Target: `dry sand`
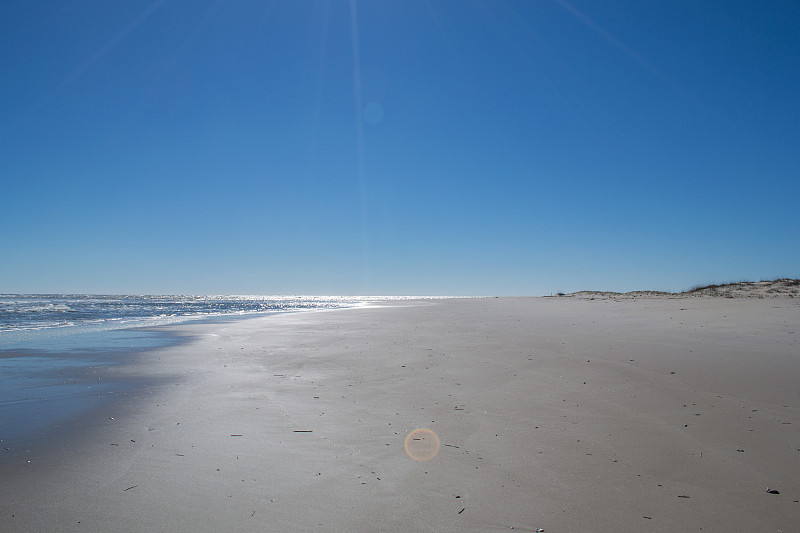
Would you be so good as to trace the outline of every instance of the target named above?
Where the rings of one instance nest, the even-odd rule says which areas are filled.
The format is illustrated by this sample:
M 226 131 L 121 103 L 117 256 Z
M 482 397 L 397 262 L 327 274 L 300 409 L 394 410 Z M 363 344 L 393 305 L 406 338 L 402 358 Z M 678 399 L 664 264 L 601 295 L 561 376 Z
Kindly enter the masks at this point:
M 75 434 L 55 436 L 52 446 L 3 464 L 0 488 L 0 531 L 525 531 L 568 532 L 593 531 L 800 531 L 800 299 L 686 298 L 504 298 L 406 302 L 366 308 L 292 314 L 174 328 L 197 337 L 193 343 L 141 355 L 136 365 L 116 370 L 151 378 L 136 398 L 107 406 Z M 413 461 L 403 448 L 407 435 L 417 428 L 430 428 L 440 439 L 437 456 L 425 462 Z M 416 453 L 436 452 L 434 436 L 418 434 Z

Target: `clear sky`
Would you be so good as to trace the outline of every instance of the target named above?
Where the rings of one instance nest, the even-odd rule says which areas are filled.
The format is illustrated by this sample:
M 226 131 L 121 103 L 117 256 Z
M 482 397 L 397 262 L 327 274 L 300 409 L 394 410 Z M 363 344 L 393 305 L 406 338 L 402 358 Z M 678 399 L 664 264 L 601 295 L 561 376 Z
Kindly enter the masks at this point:
M 606 0 L 319 0 L 11 0 L 0 3 L 0 292 L 533 295 L 580 290 L 682 290 L 699 283 L 800 275 L 800 4 L 794 0 Z

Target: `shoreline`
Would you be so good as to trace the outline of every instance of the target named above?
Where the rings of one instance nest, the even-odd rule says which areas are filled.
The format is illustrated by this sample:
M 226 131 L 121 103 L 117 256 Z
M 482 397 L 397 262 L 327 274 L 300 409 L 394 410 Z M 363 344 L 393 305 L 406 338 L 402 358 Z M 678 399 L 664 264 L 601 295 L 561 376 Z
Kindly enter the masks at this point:
M 800 483 L 794 474 L 800 467 L 800 362 L 796 356 L 800 329 L 800 301 L 710 298 L 658 299 L 486 298 L 393 302 L 388 305 L 169 327 L 174 333 L 192 335 L 194 342 L 143 353 L 135 367 L 119 368 L 121 375 L 142 375 L 158 384 L 105 412 L 52 455 L 30 463 L 4 467 L 0 501 L 0 526 L 7 531 L 164 530 L 392 530 L 469 531 L 535 530 L 702 531 L 800 529 Z M 404 447 L 407 436 L 418 427 L 433 430 L 441 443 L 435 458 L 422 462 L 411 460 Z
M 0 409 L 0 465 L 49 447 L 47 442 L 58 439 L 69 433 L 70 424 L 82 425 L 82 420 L 107 403 L 120 401 L 139 387 L 147 385 L 146 380 L 123 376 L 118 368 L 137 365 L 137 357 L 156 349 L 179 345 L 191 340 L 148 328 L 84 332 L 47 337 L 40 342 L 0 349 L 0 363 L 3 373 L 0 383 L 3 393 Z
M 280 310 L 177 317 L 166 323 L 152 323 L 152 318 L 132 319 L 129 324 L 90 323 L 4 332 L 4 337 L 0 343 L 0 391 L 4 392 L 0 406 L 0 463 L 35 455 L 49 447 L 48 443 L 69 437 L 70 425 L 82 426 L 109 402 L 122 402 L 128 394 L 138 395 L 137 389 L 154 385 L 146 378 L 124 370 L 125 365 L 134 369 L 141 354 L 192 342 L 191 336 L 179 334 L 180 326 L 187 325 L 220 324 L 228 322 L 264 317 L 282 313 L 309 312 L 317 309 Z

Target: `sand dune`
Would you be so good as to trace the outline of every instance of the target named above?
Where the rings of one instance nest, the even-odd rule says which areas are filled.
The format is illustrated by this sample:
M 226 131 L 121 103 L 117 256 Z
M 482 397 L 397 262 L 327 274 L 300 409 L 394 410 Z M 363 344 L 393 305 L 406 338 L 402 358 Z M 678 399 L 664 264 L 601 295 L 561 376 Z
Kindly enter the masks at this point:
M 560 296 L 583 298 L 648 298 L 720 297 L 733 298 L 789 298 L 800 297 L 800 280 L 783 278 L 777 280 L 753 282 L 747 281 L 700 286 L 678 293 L 655 291 L 633 291 L 624 293 L 601 291 L 581 291 Z

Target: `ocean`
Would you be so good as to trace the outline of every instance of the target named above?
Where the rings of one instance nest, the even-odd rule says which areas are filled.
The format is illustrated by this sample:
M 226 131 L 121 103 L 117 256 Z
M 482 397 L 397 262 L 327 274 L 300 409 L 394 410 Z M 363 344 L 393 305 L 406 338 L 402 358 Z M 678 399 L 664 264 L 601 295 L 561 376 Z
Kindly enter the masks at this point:
M 108 369 L 125 362 L 142 351 L 188 341 L 159 326 L 206 319 L 217 320 L 282 312 L 349 307 L 384 298 L 305 296 L 182 296 L 158 295 L 0 294 L 0 460 L 19 458 L 24 450 L 47 438 L 54 430 L 67 429 L 77 417 L 89 412 L 106 402 L 122 398 L 143 385 L 137 380 L 122 377 Z
M 21 294 L 0 294 L 0 335 L 9 332 L 42 330 L 77 326 L 97 330 L 144 326 L 161 325 L 206 317 L 327 308 L 350 306 L 375 298 L 326 296 L 195 296 L 149 295 Z

